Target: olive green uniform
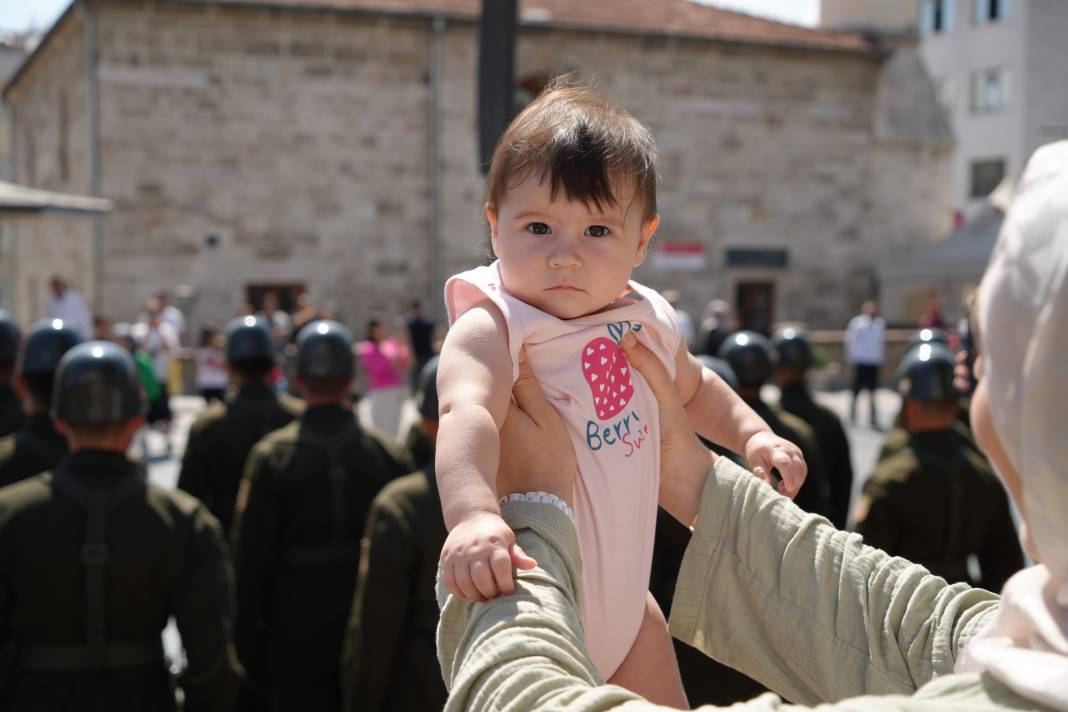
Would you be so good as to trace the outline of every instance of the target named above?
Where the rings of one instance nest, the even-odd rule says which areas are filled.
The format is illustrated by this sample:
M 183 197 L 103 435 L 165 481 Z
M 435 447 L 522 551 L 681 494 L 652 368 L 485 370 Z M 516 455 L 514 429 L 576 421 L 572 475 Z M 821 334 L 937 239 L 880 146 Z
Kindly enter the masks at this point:
M 341 701 L 339 664 L 342 642 L 355 588 L 361 539 L 371 502 L 385 484 L 411 470 L 407 458 L 375 434 L 360 428 L 352 412 L 337 406 L 310 407 L 298 421 L 268 435 L 250 453 L 238 503 L 234 531 L 234 550 L 237 579 L 237 616 L 235 632 L 238 654 L 252 682 L 268 696 L 273 710 L 337 710 Z
M 231 400 L 211 404 L 191 426 L 177 486 L 203 501 L 222 524 L 224 535 L 229 536 L 235 503 L 247 456 L 252 448 L 263 436 L 292 422 L 303 410 L 303 402 L 289 396 L 277 397 L 269 385 L 256 383 L 242 386 Z
M 950 582 L 966 582 L 994 591 L 1000 591 L 1006 579 L 1023 566 L 1023 558 L 1005 491 L 987 463 L 974 452 L 966 440 L 954 429 L 912 433 L 903 449 L 879 463 L 864 487 L 857 530 L 868 544 L 921 565 Z M 971 580 L 966 561 L 971 554 L 977 557 L 982 574 L 980 580 Z
M 375 499 L 368 517 L 358 580 L 343 654 L 344 708 L 347 712 L 424 712 L 443 709 L 447 695 L 438 664 L 435 639 L 439 612 L 434 590 L 439 559 L 447 534 L 432 466 L 388 484 Z
M 813 429 L 803 421 L 779 407 L 771 406 L 758 399 L 746 399 L 746 403 L 766 422 L 775 434 L 797 445 L 801 450 L 807 465 L 807 478 L 793 502 L 807 512 L 829 517 L 832 511 L 831 506 L 830 489 L 823 457 L 817 442 Z
M 26 417 L 21 400 L 9 383 L 0 384 L 0 438 L 13 433 L 23 427 Z
M 424 422 L 420 420 L 411 425 L 402 443 L 404 448 L 410 456 L 414 467 L 418 470 L 434 466 L 435 448 Z
M 853 476 L 849 443 L 841 421 L 834 411 L 816 402 L 805 385 L 798 383 L 782 387 L 780 403 L 782 409 L 802 420 L 811 427 L 822 458 L 829 490 L 831 508 L 829 518 L 837 528 L 844 528 L 849 515 Z
M 172 684 L 163 659 L 160 634 L 169 617 L 175 616 L 188 659 L 188 669 L 181 681 L 187 712 L 228 710 L 240 679 L 229 637 L 232 606 L 231 573 L 218 523 L 201 503 L 184 493 L 166 491 L 145 482 L 142 469 L 119 453 L 83 449 L 64 459 L 52 474 L 40 475 L 0 491 L 0 650 L 6 658 L 6 675 L 0 676 L 0 710 L 19 711 L 77 710 L 83 712 L 171 711 L 176 708 Z
M 22 429 L 17 432 L 0 439 L 0 487 L 15 483 L 54 468 L 68 454 L 68 444 L 65 438 L 55 430 L 51 419 L 47 413 L 38 413 L 29 416 Z

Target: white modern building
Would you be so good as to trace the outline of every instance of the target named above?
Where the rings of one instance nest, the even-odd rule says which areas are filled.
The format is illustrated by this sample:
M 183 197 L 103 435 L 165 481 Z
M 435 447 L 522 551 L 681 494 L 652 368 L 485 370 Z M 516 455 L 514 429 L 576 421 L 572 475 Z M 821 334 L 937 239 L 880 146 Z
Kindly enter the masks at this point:
M 986 204 L 985 198 L 1004 180 L 1015 181 L 1031 153 L 1042 144 L 1068 137 L 1068 0 L 822 0 L 822 23 L 829 27 L 868 29 L 898 37 L 910 23 L 918 30 L 921 55 L 940 97 L 957 139 L 953 169 L 955 207 L 966 220 L 975 217 Z

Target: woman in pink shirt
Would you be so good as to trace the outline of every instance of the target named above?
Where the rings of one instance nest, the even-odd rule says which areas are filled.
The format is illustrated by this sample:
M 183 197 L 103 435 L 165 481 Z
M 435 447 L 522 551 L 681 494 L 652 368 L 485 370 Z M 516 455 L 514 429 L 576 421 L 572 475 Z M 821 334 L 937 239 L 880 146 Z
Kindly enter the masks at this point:
M 410 354 L 407 346 L 391 337 L 385 324 L 375 318 L 368 322 L 367 339 L 358 345 L 359 361 L 366 376 L 367 392 L 359 407 L 360 421 L 394 438 L 398 436 L 401 411 L 407 392 L 404 383 L 404 376 L 410 364 Z

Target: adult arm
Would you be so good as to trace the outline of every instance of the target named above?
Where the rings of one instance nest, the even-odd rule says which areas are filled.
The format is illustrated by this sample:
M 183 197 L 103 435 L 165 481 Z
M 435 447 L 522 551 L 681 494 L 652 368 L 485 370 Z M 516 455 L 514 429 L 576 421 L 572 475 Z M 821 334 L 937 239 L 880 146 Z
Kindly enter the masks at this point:
M 233 578 L 219 523 L 203 505 L 199 505 L 194 515 L 186 565 L 181 577 L 175 601 L 175 617 L 188 660 L 188 666 L 179 681 L 185 695 L 185 709 L 191 712 L 224 712 L 230 708 L 240 686 L 239 666 L 232 645 Z
M 347 630 L 342 662 L 344 693 L 344 709 L 348 712 L 377 712 L 387 710 L 386 692 L 392 684 L 405 684 L 394 678 L 396 661 L 403 640 L 408 613 L 417 544 L 406 512 L 394 502 L 378 496 L 372 506 L 363 540 L 359 576 Z
M 661 493 L 671 514 L 686 522 L 700 512 L 696 537 L 689 547 L 674 605 L 687 610 L 672 612 L 676 634 L 724 660 L 732 645 L 741 647 L 740 662 L 769 659 L 785 671 L 762 676 L 798 699 L 829 699 L 877 690 L 878 684 L 837 684 L 838 670 L 825 664 L 829 656 L 849 673 L 855 665 L 877 668 L 881 660 L 902 656 L 890 650 L 902 648 L 935 657 L 940 647 L 926 642 L 943 640 L 950 649 L 938 669 L 948 670 L 959 647 L 994 606 L 997 597 L 962 586 L 949 587 L 920 569 L 861 546 L 857 536 L 835 531 L 819 517 L 807 515 L 726 459 L 719 459 L 711 476 L 708 467 L 714 457 L 694 438 L 673 389 L 659 363 L 661 381 L 653 386 L 660 396 L 665 489 Z M 576 594 L 581 572 L 575 530 L 567 516 L 550 504 L 508 502 L 501 510 L 521 543 L 540 563 L 536 569 L 518 572 L 517 594 L 477 605 L 449 595 L 440 584 L 439 662 L 451 694 L 446 710 L 624 710 L 631 712 L 661 710 L 622 688 L 603 685 L 586 654 Z M 574 473 L 573 453 L 559 419 L 543 417 L 550 407 L 535 388 L 521 396 L 522 373 L 515 397 L 522 409 L 512 408 L 502 433 L 501 492 L 542 490 L 567 501 L 571 497 Z M 839 593 L 817 554 L 841 566 L 834 539 L 848 543 L 876 565 L 839 576 L 845 584 L 870 585 L 873 613 L 856 613 L 863 620 L 887 608 L 880 620 L 897 625 L 859 642 L 843 633 L 828 642 L 825 623 Z M 775 597 L 764 595 L 756 602 L 745 598 L 768 587 L 760 582 L 782 576 L 781 562 L 805 561 L 822 580 L 782 578 Z M 941 709 L 941 705 L 886 697 L 875 700 L 852 700 L 834 709 Z M 792 709 L 772 694 L 732 708 L 741 711 Z M 841 696 L 821 691 L 817 680 L 797 682 L 797 667 L 844 690 Z M 775 543 L 764 561 L 737 557 L 764 539 Z M 814 604 L 799 597 L 783 603 L 794 588 L 823 596 Z M 908 657 L 918 683 L 924 666 Z M 911 694 L 917 684 L 897 683 L 898 690 Z M 855 608 L 855 594 L 846 593 L 847 607 Z M 719 588 L 731 596 L 718 602 Z M 821 659 L 810 664 L 803 658 L 813 655 Z M 721 575 L 731 581 L 717 589 Z M 632 344 L 627 359 L 635 364 Z M 799 553 L 785 552 L 793 544 Z
M 951 672 L 958 654 L 997 608 L 998 596 L 963 584 L 950 585 L 919 566 L 864 545 L 860 535 L 835 530 L 824 518 L 804 512 L 723 457 L 719 459 L 703 493 L 695 534 L 683 561 L 672 610 L 671 629 L 676 637 L 761 682 L 780 695 L 799 703 L 812 704 L 871 694 L 910 694 L 937 675 Z

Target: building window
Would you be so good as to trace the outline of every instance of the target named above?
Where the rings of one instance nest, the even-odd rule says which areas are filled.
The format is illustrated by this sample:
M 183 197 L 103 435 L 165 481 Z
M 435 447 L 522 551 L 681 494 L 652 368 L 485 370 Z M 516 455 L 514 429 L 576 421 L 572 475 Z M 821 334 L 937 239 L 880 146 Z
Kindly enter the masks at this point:
M 999 21 L 1008 18 L 1011 12 L 1011 0 L 973 0 L 973 20 L 975 24 L 981 24 Z
M 955 22 L 956 6 L 956 0 L 923 0 L 921 11 L 921 29 L 925 34 L 949 32 L 953 30 Z
M 1010 100 L 1010 72 L 1002 66 L 974 71 L 971 75 L 971 112 L 976 113 L 995 113 L 1008 107 Z
M 940 77 L 933 80 L 936 96 L 943 109 L 946 116 L 951 118 L 954 113 L 955 97 L 956 99 L 955 83 L 952 77 Z
M 985 198 L 996 189 L 1005 177 L 1006 163 L 1004 159 L 986 159 L 972 162 L 970 167 L 971 181 L 970 197 L 975 198 Z

